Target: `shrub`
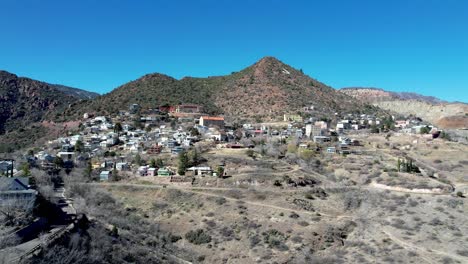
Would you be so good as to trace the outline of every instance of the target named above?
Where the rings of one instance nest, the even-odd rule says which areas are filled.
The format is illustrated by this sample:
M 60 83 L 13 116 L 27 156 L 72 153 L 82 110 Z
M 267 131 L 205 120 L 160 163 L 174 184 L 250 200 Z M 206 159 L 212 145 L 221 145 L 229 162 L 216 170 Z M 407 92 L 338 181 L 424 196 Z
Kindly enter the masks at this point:
M 296 219 L 300 217 L 297 213 L 293 212 L 288 216 L 291 218 Z
M 223 197 L 217 197 L 215 201 L 217 203 L 215 204 L 222 205 L 226 203 L 226 199 Z
M 207 234 L 206 233 L 203 229 L 199 229 L 195 230 L 192 230 L 185 234 L 185 239 L 186 239 L 191 243 L 198 245 L 211 242 L 211 236 Z
M 261 240 L 258 235 L 254 235 L 254 236 L 249 237 L 250 245 L 251 248 L 255 247 L 255 246 L 261 242 Z
M 284 243 L 287 239 L 285 235 L 279 231 L 275 229 L 271 229 L 266 232 L 262 233 L 262 234 L 264 238 L 264 242 L 270 247 L 272 247 L 276 248 L 280 250 L 286 250 L 288 249 L 286 245 Z
M 172 243 L 175 243 L 179 240 L 183 238 L 180 236 L 171 234 L 169 238 Z

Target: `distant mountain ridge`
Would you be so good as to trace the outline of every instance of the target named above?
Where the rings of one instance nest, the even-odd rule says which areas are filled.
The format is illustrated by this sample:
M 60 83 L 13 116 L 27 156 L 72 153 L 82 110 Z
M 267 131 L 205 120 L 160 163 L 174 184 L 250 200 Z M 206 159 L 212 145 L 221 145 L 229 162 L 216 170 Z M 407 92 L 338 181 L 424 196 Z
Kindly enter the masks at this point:
M 43 82 L 15 75 L 6 71 L 0 71 L 0 149 L 16 149 L 35 141 L 39 137 L 43 136 L 47 133 L 40 123 L 46 120 L 63 121 L 67 110 L 74 104 L 81 102 L 83 97 L 93 96 L 93 93 L 89 93 L 75 88 L 70 88 L 65 86 L 53 85 Z
M 375 106 L 402 115 L 415 115 L 442 128 L 461 129 L 468 128 L 468 104 L 464 103 L 454 102 L 450 103 L 431 96 L 426 96 L 414 93 L 399 93 L 386 91 L 379 88 L 356 87 L 342 89 L 338 90 L 345 94 L 366 102 L 371 103 Z
M 397 92 L 387 91 L 383 89 L 379 88 L 369 87 L 347 87 L 345 88 L 341 88 L 340 91 L 346 94 L 351 96 L 356 97 L 367 100 L 371 102 L 375 100 L 375 101 L 379 101 L 391 99 L 412 100 L 422 101 L 428 103 L 435 104 L 448 103 L 448 102 L 440 99 L 433 96 L 427 96 L 412 92 Z

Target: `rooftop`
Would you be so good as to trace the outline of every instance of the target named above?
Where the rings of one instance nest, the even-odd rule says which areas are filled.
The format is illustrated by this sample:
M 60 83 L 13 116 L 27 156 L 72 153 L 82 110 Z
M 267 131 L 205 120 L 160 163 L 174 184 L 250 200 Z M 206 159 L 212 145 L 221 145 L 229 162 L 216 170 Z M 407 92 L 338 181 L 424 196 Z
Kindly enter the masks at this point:
M 224 121 L 224 117 L 220 117 L 208 116 L 202 116 L 201 118 L 205 119 L 203 120 L 219 121 Z

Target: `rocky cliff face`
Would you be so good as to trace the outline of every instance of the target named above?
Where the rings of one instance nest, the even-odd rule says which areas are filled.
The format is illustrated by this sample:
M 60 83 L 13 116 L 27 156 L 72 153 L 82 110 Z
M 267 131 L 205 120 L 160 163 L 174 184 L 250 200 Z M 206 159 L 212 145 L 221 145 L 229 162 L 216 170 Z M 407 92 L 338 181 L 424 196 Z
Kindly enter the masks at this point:
M 396 93 L 374 88 L 345 88 L 340 90 L 341 92 L 351 96 L 370 103 L 385 110 L 391 111 L 398 114 L 406 115 L 414 115 L 443 128 L 468 128 L 468 104 L 458 103 L 448 103 L 433 97 L 425 96 L 412 93 Z
M 77 101 L 78 99 L 63 93 L 57 90 L 48 84 L 30 79 L 17 77 L 16 75 L 4 71 L 0 71 L 0 134 L 10 130 L 22 128 L 36 122 L 43 120 L 46 115 L 51 114 L 55 111 L 66 108 L 70 104 Z

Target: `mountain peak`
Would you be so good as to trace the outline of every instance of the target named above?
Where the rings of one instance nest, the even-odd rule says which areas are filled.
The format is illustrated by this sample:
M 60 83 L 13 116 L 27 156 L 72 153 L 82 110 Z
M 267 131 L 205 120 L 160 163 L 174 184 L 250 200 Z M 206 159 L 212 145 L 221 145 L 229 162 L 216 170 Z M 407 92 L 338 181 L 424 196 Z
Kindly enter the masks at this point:
M 279 67 L 287 65 L 285 64 L 278 59 L 274 57 L 270 56 L 266 56 L 262 58 L 259 61 L 254 64 L 254 66 L 260 67 L 265 66 L 270 66 L 268 67 L 274 66 Z
M 9 72 L 8 71 L 0 70 L 0 79 L 7 78 L 7 77 L 10 78 L 17 78 L 17 76 L 16 75 Z

